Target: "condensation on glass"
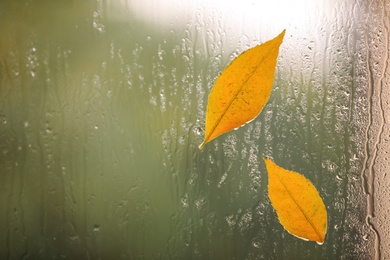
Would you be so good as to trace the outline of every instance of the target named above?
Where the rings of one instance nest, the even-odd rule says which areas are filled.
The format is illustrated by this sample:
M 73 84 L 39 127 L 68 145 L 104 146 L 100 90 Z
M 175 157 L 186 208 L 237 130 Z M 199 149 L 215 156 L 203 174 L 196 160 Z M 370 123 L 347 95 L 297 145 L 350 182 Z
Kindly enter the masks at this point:
M 389 54 L 390 2 L 385 0 L 361 1 L 242 1 L 232 3 L 218 0 L 120 1 L 6 1 L 0 4 L 0 259 L 333 259 L 390 259 L 389 201 L 389 137 L 390 85 Z M 284 29 L 288 30 L 280 53 L 273 91 L 267 106 L 256 120 L 207 144 L 203 151 L 197 148 L 203 138 L 207 97 L 215 80 L 227 64 L 242 51 L 276 36 Z M 319 190 L 328 210 L 328 232 L 324 245 L 300 240 L 287 233 L 279 223 L 267 195 L 267 176 L 263 159 L 266 155 L 282 166 L 303 173 Z

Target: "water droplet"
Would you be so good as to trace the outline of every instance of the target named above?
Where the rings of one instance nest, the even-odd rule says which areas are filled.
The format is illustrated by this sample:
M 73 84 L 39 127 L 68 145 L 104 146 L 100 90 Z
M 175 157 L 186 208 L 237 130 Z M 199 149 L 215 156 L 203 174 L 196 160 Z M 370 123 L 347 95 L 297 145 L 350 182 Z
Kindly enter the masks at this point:
M 194 134 L 199 135 L 201 135 L 202 131 L 203 131 L 201 127 L 195 127 L 194 130 Z
M 96 224 L 94 225 L 93 226 L 93 231 L 96 232 L 100 231 L 100 225 Z
M 260 243 L 258 242 L 253 242 L 253 246 L 256 248 L 260 248 Z

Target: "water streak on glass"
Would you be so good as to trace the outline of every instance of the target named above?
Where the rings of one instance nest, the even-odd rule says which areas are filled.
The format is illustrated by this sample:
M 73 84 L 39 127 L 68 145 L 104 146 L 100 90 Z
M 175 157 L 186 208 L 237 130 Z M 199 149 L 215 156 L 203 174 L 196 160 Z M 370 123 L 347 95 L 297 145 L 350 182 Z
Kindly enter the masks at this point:
M 43 259 L 58 258 L 81 259 L 388 259 L 390 255 L 387 243 L 390 239 L 388 198 L 390 194 L 387 156 L 390 152 L 388 144 L 389 128 L 389 24 L 390 2 L 384 0 L 356 1 L 262 1 L 241 0 L 239 4 L 216 0 L 118 1 L 7 1 L 0 2 L 0 187 L 0 259 Z M 207 97 L 218 75 L 241 52 L 278 35 L 285 28 L 287 32 L 279 56 L 273 92 L 268 103 L 259 117 L 250 123 L 207 144 L 202 151 L 197 148 L 203 139 Z M 267 175 L 263 159 L 267 155 L 281 166 L 304 174 L 318 189 L 328 211 L 328 232 L 323 245 L 300 240 L 287 233 L 279 223 L 267 195 Z
M 387 160 L 388 148 L 383 145 L 388 134 L 388 127 L 386 124 L 388 98 L 386 88 L 389 77 L 389 53 L 390 49 L 389 42 L 389 17 L 390 5 L 387 1 L 378 2 L 371 3 L 369 7 L 370 11 L 366 18 L 375 21 L 375 28 L 371 28 L 369 24 L 365 34 L 366 48 L 367 53 L 366 64 L 368 71 L 368 124 L 365 133 L 365 158 L 362 170 L 362 176 L 364 191 L 367 196 L 367 212 L 366 221 L 375 237 L 374 243 L 375 251 L 374 259 L 386 259 L 389 253 L 387 248 L 383 243 L 389 239 L 389 226 L 381 224 L 383 218 L 388 214 L 388 210 L 384 210 L 388 205 L 386 197 L 388 197 L 388 189 L 382 186 L 388 187 L 389 180 L 383 173 L 387 171 Z

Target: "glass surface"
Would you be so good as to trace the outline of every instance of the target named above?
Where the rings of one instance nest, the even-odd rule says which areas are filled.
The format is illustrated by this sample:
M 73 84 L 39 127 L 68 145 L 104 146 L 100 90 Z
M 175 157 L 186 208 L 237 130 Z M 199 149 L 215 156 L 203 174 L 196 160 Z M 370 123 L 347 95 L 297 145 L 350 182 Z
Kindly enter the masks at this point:
M 2 0 L 0 7 L 0 259 L 385 259 L 390 258 L 389 187 L 389 99 L 390 80 L 389 55 L 390 2 L 385 0 L 361 1 L 282 1 L 157 0 L 153 1 L 128 0 L 58 1 L 29 0 L 21 1 Z M 197 149 L 203 138 L 207 98 L 217 76 L 239 53 L 278 35 L 283 29 L 287 30 L 280 52 L 272 96 L 260 116 L 250 123 L 207 144 L 203 150 Z M 267 175 L 263 159 L 266 155 L 283 167 L 302 173 L 318 188 L 328 210 L 328 232 L 323 245 L 298 239 L 285 231 L 278 221 L 267 194 Z

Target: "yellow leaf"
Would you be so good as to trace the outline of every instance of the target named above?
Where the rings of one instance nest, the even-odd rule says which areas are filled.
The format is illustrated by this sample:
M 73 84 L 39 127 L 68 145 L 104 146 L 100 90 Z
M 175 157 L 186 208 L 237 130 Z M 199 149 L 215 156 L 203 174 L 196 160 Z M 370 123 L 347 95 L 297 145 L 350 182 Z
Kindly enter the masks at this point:
M 271 93 L 278 54 L 285 32 L 285 29 L 282 33 L 272 40 L 248 50 L 239 55 L 221 74 L 217 80 L 209 96 L 206 115 L 206 122 L 205 137 L 203 143 L 199 146 L 200 150 L 208 142 L 222 134 L 238 127 L 254 119 L 262 110 L 269 98 Z
M 289 171 L 278 166 L 268 158 L 265 159 L 268 175 L 268 191 L 271 202 L 278 216 L 280 222 L 287 231 L 301 239 L 315 241 L 320 244 L 324 242 L 327 226 L 327 214 L 325 206 L 318 192 L 312 183 L 299 173 Z

